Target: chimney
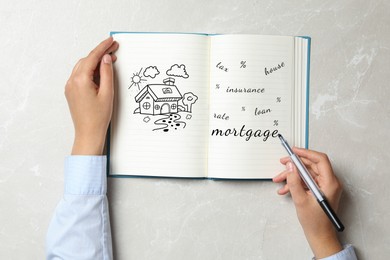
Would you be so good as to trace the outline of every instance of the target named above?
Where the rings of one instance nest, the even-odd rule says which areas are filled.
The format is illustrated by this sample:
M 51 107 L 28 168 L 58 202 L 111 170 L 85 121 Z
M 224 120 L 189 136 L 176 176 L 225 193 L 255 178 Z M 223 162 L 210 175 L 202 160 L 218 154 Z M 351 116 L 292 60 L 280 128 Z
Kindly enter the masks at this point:
M 170 77 L 165 79 L 164 78 L 163 83 L 166 85 L 174 85 L 175 81 L 175 79 Z

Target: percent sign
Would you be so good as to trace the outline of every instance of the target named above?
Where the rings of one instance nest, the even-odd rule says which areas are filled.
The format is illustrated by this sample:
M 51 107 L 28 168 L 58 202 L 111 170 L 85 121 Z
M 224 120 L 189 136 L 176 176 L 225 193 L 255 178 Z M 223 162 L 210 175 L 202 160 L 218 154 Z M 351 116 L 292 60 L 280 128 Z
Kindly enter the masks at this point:
M 281 102 L 281 97 L 277 97 L 276 101 L 277 103 Z
M 278 126 L 278 120 L 274 120 L 274 122 L 273 126 Z
M 220 89 L 220 84 L 216 84 L 216 89 Z
M 240 68 L 246 68 L 246 61 L 241 61 L 240 64 Z

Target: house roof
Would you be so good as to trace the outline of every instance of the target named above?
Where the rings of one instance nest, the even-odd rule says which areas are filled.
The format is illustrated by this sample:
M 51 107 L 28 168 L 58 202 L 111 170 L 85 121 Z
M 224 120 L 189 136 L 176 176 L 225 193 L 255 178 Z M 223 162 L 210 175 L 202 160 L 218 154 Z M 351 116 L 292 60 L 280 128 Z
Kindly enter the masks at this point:
M 147 85 L 139 92 L 135 98 L 136 102 L 139 102 L 149 93 L 152 97 L 154 101 L 177 101 L 183 98 L 181 94 L 175 85 L 159 84 L 150 84 L 148 85 Z

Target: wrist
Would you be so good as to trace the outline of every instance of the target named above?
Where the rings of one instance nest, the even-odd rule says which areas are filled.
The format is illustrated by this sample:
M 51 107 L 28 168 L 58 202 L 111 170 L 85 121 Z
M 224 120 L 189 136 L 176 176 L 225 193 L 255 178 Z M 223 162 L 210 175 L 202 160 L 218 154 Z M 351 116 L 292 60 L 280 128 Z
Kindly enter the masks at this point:
M 73 146 L 71 155 L 102 155 L 103 153 L 105 138 L 100 136 L 94 137 L 90 136 L 86 137 L 76 135 Z
M 319 236 L 313 236 L 311 237 L 307 236 L 309 244 L 317 260 L 318 259 L 319 259 L 327 257 L 335 254 L 341 251 L 343 248 L 339 240 L 338 239 L 336 232 L 330 232 L 333 234 L 329 234 L 325 236 L 317 235 Z

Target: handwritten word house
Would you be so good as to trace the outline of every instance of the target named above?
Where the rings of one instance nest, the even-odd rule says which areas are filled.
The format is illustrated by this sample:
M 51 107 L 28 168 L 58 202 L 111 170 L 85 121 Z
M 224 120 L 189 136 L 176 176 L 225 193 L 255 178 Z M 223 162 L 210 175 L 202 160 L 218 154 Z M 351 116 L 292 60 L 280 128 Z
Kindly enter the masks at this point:
M 173 78 L 168 78 L 162 81 L 165 84 L 151 84 L 147 85 L 139 92 L 135 98 L 136 102 L 139 103 L 139 108 L 140 114 L 158 115 L 162 114 L 177 113 L 178 111 L 178 101 L 182 99 L 182 95 L 174 84 L 176 80 Z

